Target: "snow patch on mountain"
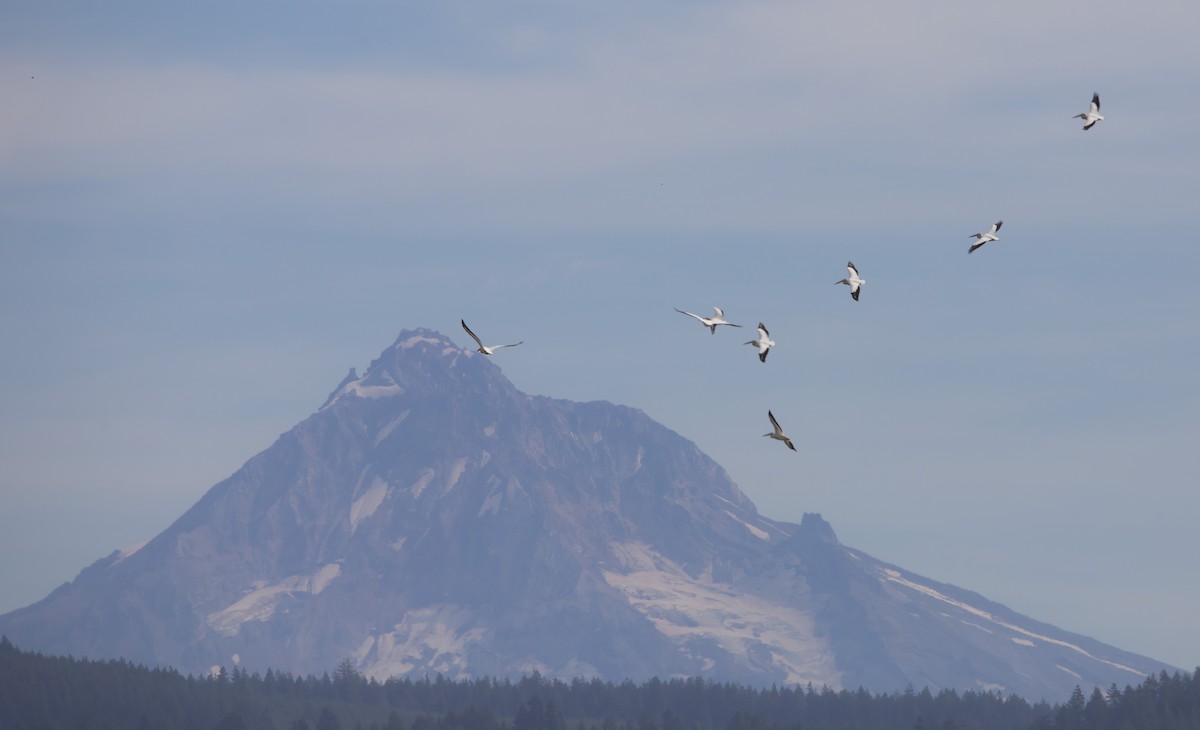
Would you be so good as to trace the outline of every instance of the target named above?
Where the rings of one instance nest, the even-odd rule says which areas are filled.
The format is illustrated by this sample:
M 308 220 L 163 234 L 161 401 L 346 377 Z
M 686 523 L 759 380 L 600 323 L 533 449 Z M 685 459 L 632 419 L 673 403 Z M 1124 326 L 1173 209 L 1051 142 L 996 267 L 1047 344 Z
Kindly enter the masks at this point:
M 713 656 L 713 648 L 747 666 L 782 671 L 788 683 L 822 683 L 840 686 L 840 675 L 833 652 L 824 639 L 816 636 L 814 615 L 791 606 L 724 584 L 693 578 L 679 566 L 644 543 L 612 544 L 612 550 L 622 561 L 625 572 L 607 571 L 603 573 L 606 582 L 623 593 L 630 604 L 652 622 L 659 632 L 671 639 L 684 653 L 707 667 L 715 666 L 721 655 Z
M 498 489 L 494 489 L 484 500 L 477 515 L 481 517 L 487 514 L 498 514 L 504 493 Z
M 359 524 L 374 513 L 383 502 L 388 492 L 388 484 L 381 478 L 376 476 L 372 486 L 352 503 L 350 510 L 351 533 L 355 532 Z
M 419 667 L 455 678 L 466 675 L 468 649 L 473 645 L 489 639 L 491 630 L 478 623 L 474 612 L 465 607 L 449 604 L 439 604 L 429 607 L 408 611 L 400 622 L 395 624 L 391 631 L 368 637 L 359 647 L 353 658 L 364 674 L 382 681 L 390 677 L 408 674 Z
M 763 541 L 771 540 L 768 530 L 773 530 L 783 537 L 787 537 L 790 533 L 772 521 L 762 519 L 754 509 L 747 510 L 744 505 L 738 504 L 720 495 L 712 495 L 729 506 L 729 510 L 724 510 L 725 514 L 744 525 L 750 532 Z M 754 523 L 747 521 L 752 519 Z
M 377 399 L 398 396 L 404 393 L 404 388 L 396 384 L 384 385 L 363 385 L 360 380 L 353 383 L 348 384 L 343 392 L 343 395 L 352 395 L 363 398 L 370 399 Z
M 279 605 L 297 594 L 319 595 L 340 573 L 340 566 L 334 562 L 322 567 L 310 575 L 291 576 L 270 585 L 263 581 L 257 581 L 253 589 L 237 601 L 223 609 L 209 614 L 206 618 L 207 625 L 220 635 L 228 637 L 235 636 L 244 623 L 266 621 L 272 617 Z
M 374 441 L 374 445 L 378 445 L 391 434 L 393 430 L 403 422 L 409 415 L 411 409 L 406 409 L 386 425 L 377 435 Z
M 964 620 L 960 619 L 961 623 L 962 623 L 973 628 L 975 628 L 989 634 L 994 634 L 995 632 L 990 629 L 979 624 Z M 949 618 L 948 614 L 942 614 L 948 616 Z
M 1078 679 L 1082 679 L 1081 675 L 1059 664 L 1054 665 L 1059 669 L 1073 676 Z
M 340 573 L 340 566 L 336 563 L 331 563 L 322 567 L 311 577 L 311 581 L 309 585 L 309 592 L 314 595 L 321 594 L 328 586 Z
M 433 345 L 444 345 L 446 341 L 439 339 L 417 334 L 407 338 L 396 344 L 400 349 L 407 350 L 421 343 L 427 343 Z
M 420 475 L 415 483 L 411 486 L 409 490 L 414 498 L 419 497 L 431 481 L 435 475 L 435 470 L 428 468 L 421 469 Z
M 467 459 L 464 457 L 456 460 L 451 467 L 444 492 L 447 493 L 457 485 L 466 467 Z
M 404 388 L 395 382 L 391 375 L 385 371 L 378 377 L 374 377 L 376 373 L 373 369 L 360 378 L 347 381 L 335 395 L 331 397 L 324 408 L 341 398 L 349 395 L 367 399 L 376 399 L 393 397 L 402 395 L 406 392 Z M 380 382 L 367 383 L 371 380 Z
M 727 510 L 725 512 L 730 518 L 743 525 L 753 535 L 761 540 L 768 541 L 770 538 L 769 534 L 765 531 L 739 518 L 731 512 Z
M 1035 645 L 1029 639 L 1035 639 L 1071 650 L 1087 658 L 1139 676 L 1144 676 L 1144 672 L 1125 665 L 1095 656 L 1083 648 L 1068 642 L 1039 634 L 1006 621 L 985 610 L 980 609 L 949 597 L 932 588 L 907 579 L 897 570 L 886 568 L 882 570 L 885 580 L 896 583 L 937 600 L 942 601 L 968 613 L 1028 638 L 1026 639 L 1013 638 L 1014 643 L 1029 642 L 1025 645 Z

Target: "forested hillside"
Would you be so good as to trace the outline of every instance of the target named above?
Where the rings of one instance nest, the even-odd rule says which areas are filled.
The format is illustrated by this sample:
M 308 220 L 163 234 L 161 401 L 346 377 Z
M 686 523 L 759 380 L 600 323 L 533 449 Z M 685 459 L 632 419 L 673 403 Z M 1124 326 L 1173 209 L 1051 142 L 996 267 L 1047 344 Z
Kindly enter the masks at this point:
M 1020 730 L 1060 728 L 1167 730 L 1200 728 L 1200 673 L 1150 676 L 1141 685 L 1084 693 L 1078 689 L 1060 705 L 1031 704 L 1020 698 L 989 693 L 920 690 L 885 694 L 799 687 L 761 689 L 689 679 L 617 684 L 595 680 L 557 681 L 534 675 L 516 681 L 485 679 L 455 682 L 441 678 L 394 679 L 381 683 L 361 677 L 347 660 L 329 675 L 300 677 L 273 672 L 248 674 L 237 668 L 202 677 L 185 676 L 171 669 L 150 668 L 123 661 L 94 661 L 26 653 L 0 637 L 0 726 L 5 730 L 621 730 L 710 730 L 925 729 Z

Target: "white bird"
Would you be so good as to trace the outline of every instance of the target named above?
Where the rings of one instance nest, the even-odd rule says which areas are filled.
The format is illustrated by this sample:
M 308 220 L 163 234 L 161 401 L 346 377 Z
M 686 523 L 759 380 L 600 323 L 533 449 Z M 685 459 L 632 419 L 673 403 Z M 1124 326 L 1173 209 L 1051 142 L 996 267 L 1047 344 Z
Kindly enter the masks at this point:
M 698 320 L 705 326 L 709 328 L 711 333 L 715 334 L 716 326 L 723 325 L 739 327 L 742 326 L 725 321 L 723 310 L 719 307 L 714 306 L 715 316 L 710 318 L 700 316 L 696 314 L 675 308 L 675 311 L 685 314 Z
M 866 280 L 860 278 L 858 270 L 852 262 L 848 262 L 847 269 L 849 273 L 849 277 L 834 283 L 837 284 L 844 284 L 849 286 L 851 295 L 855 302 L 859 300 L 861 286 L 865 284 Z
M 1098 121 L 1106 119 L 1100 113 L 1100 102 L 1098 94 L 1094 92 L 1089 111 L 1076 115 L 1072 118 L 1080 118 L 1084 120 L 1083 130 L 1088 130 Z
M 773 433 L 764 434 L 765 437 L 769 437 L 778 440 L 782 441 L 786 444 L 788 448 L 794 451 L 796 450 L 790 438 L 784 434 L 779 424 L 769 409 L 768 416 L 773 428 Z
M 500 345 L 485 346 L 477 335 L 466 325 L 465 320 L 460 320 L 463 328 L 466 332 L 479 346 L 477 351 L 485 355 L 492 355 L 495 350 L 508 347 L 512 347 L 523 344 L 523 340 L 517 343 Z
M 757 327 L 758 338 L 744 343 L 748 345 L 754 345 L 758 347 L 758 356 L 761 362 L 765 363 L 769 349 L 775 345 L 774 341 L 770 339 L 769 333 L 764 324 L 760 322 Z
M 984 233 L 975 233 L 968 237 L 973 237 L 979 240 L 970 246 L 968 253 L 972 253 L 977 249 L 989 242 L 999 240 L 997 233 L 1003 224 L 1003 220 L 1000 220 L 995 223 Z

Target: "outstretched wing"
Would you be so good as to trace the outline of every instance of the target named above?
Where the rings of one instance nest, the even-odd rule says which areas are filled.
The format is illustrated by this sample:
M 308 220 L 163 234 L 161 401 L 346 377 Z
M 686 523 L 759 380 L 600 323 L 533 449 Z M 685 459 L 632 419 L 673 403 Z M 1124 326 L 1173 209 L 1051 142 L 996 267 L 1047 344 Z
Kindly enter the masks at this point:
M 1099 113 L 1100 109 L 1100 100 L 1098 94 L 1098 92 L 1094 92 L 1091 104 L 1091 112 L 1095 114 Z
M 782 430 L 778 422 L 769 409 L 768 416 L 773 428 L 776 433 L 782 433 Z
M 697 319 L 698 321 L 705 322 L 705 318 L 704 318 L 699 315 L 689 312 L 675 308 L 675 311 Z
M 993 224 L 988 233 L 994 234 L 999 231 L 1003 224 L 1003 220 L 1000 220 Z
M 480 348 L 484 348 L 483 344 L 479 337 L 466 325 L 465 320 L 460 320 L 462 327 L 466 332 L 477 344 Z
M 494 347 L 490 348 L 494 350 L 497 349 L 505 348 L 510 347 L 514 347 L 524 343 L 521 341 L 517 343 L 492 346 Z

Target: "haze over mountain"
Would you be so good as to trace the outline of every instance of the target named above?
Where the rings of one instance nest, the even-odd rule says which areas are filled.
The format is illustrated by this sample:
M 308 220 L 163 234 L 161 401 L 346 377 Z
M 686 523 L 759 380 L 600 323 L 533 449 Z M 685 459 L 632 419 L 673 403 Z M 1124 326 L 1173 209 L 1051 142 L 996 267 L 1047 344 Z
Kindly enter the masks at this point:
M 320 409 L 211 490 L 171 526 L 143 546 L 103 558 L 38 603 L 0 617 L 0 631 L 22 648 L 76 656 L 118 657 L 200 673 L 220 664 L 320 673 L 347 657 L 371 676 L 441 673 L 453 677 L 539 672 L 558 677 L 595 676 L 611 679 L 692 676 L 756 684 L 797 683 L 889 691 L 914 687 L 1002 690 L 1034 699 L 1065 697 L 1075 685 L 1133 684 L 1168 665 L 1035 621 L 971 592 L 924 578 L 840 544 L 828 522 L 810 513 L 797 525 L 764 518 L 721 468 L 687 440 L 637 410 L 604 402 L 578 403 L 520 393 L 490 359 L 429 330 L 405 331 L 359 376 L 353 369 Z

